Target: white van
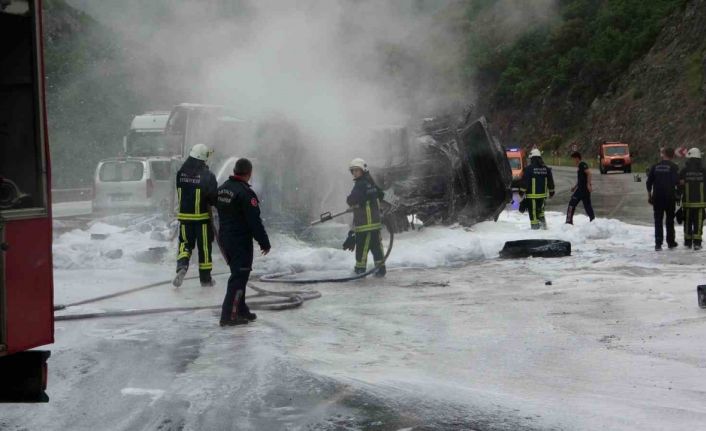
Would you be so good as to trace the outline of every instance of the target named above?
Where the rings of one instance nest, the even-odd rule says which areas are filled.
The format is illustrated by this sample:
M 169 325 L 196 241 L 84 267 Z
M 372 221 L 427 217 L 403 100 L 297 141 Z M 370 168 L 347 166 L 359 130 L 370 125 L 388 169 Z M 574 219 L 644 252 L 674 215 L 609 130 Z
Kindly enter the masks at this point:
M 158 209 L 167 210 L 173 207 L 174 197 L 175 165 L 172 159 L 165 157 L 118 157 L 101 160 L 96 169 L 94 181 L 93 212 L 120 210 L 143 210 Z

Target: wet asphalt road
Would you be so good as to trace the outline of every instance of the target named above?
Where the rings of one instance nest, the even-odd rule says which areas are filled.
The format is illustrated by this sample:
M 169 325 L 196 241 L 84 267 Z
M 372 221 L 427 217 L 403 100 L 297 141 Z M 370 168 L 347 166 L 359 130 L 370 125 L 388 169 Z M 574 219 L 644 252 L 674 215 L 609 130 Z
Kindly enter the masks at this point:
M 612 218 L 634 224 L 650 225 L 652 221 L 652 208 L 648 203 L 645 182 L 647 176 L 643 173 L 624 174 L 620 173 L 610 173 L 602 176 L 597 169 L 592 169 L 593 187 L 592 200 L 596 216 L 600 218 Z M 556 185 L 556 195 L 547 202 L 547 210 L 552 211 L 566 212 L 567 206 L 571 196 L 570 188 L 577 182 L 576 168 L 564 167 L 552 167 Z M 585 214 L 582 204 L 578 205 L 577 214 Z M 637 182 L 634 178 L 639 177 L 641 181 Z

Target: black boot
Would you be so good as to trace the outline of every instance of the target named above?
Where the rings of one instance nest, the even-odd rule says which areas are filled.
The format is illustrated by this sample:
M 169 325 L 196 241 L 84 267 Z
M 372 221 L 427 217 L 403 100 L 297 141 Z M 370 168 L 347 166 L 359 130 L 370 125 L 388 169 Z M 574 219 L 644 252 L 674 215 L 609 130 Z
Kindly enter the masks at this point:
M 386 267 L 387 266 L 383 265 L 375 272 L 374 276 L 380 278 L 384 278 L 386 275 Z
M 361 274 L 365 274 L 363 273 L 367 272 L 366 268 L 360 268 L 356 267 L 354 270 L 354 273 L 358 275 Z
M 235 317 L 237 318 L 225 320 L 220 320 L 219 324 L 220 324 L 221 327 L 228 326 L 233 326 L 244 325 L 248 324 L 248 320 L 246 318 L 239 316 Z
M 684 243 L 684 247 L 687 248 L 692 248 L 692 240 L 685 240 Z
M 695 241 L 694 240 L 693 249 L 696 251 L 698 251 L 702 249 L 702 245 L 701 241 L 697 241 L 699 240 Z

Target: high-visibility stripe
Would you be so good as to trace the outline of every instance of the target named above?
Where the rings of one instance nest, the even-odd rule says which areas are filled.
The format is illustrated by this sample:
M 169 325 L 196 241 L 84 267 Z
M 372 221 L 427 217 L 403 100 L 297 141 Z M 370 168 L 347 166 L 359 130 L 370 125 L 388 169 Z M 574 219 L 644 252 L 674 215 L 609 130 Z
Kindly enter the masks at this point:
M 180 187 L 177 188 L 178 198 L 178 208 L 181 209 L 182 192 L 182 188 Z
M 536 178 L 532 178 L 531 189 L 531 195 L 537 195 L 536 188 Z
M 703 210 L 699 210 L 698 212 L 697 225 L 696 234 L 694 235 L 694 239 L 698 240 L 702 240 L 703 230 L 703 214 L 704 214 Z
M 202 245 L 204 256 L 204 260 L 203 264 L 209 264 L 210 262 L 210 257 L 208 251 L 208 237 L 207 224 L 204 223 L 202 226 Z
M 197 188 L 196 190 L 195 197 L 194 211 L 192 212 L 195 214 L 199 214 L 200 212 L 200 206 L 201 190 Z
M 197 221 L 208 220 L 209 218 L 209 213 L 193 214 L 182 213 L 178 213 L 177 219 L 181 221 Z
M 190 254 L 187 252 L 183 252 L 178 255 L 177 259 L 190 258 Z
M 213 264 L 211 263 L 202 263 L 204 264 L 199 264 L 199 269 L 204 270 L 208 270 L 213 269 Z
M 691 240 L 693 237 L 692 233 L 693 234 L 691 225 L 690 221 L 691 217 L 691 211 L 686 210 L 688 211 L 684 211 L 684 239 L 687 240 Z
M 531 199 L 532 207 L 532 214 L 531 223 L 532 225 L 536 225 L 540 223 L 539 222 L 537 215 L 536 201 L 535 199 Z
M 366 224 L 369 225 L 373 223 L 372 220 L 372 213 L 370 203 L 370 201 L 367 201 L 366 204 Z
M 368 232 L 382 229 L 382 223 L 372 223 L 374 224 L 363 225 L 354 227 L 354 232 L 359 233 Z
M 683 206 L 682 204 L 683 208 L 706 208 L 706 202 L 697 202 L 695 203 L 684 203 Z
M 704 184 L 702 183 L 700 183 L 700 203 L 704 203 L 705 202 L 704 195 Z

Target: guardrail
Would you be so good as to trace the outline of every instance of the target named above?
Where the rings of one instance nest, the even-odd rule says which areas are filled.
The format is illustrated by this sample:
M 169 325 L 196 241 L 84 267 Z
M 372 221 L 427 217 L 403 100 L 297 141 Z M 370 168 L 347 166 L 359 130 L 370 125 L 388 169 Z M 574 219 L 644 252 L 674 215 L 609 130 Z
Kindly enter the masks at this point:
M 92 199 L 92 188 L 76 188 L 70 189 L 51 189 L 53 203 L 69 202 L 82 201 L 88 201 Z

